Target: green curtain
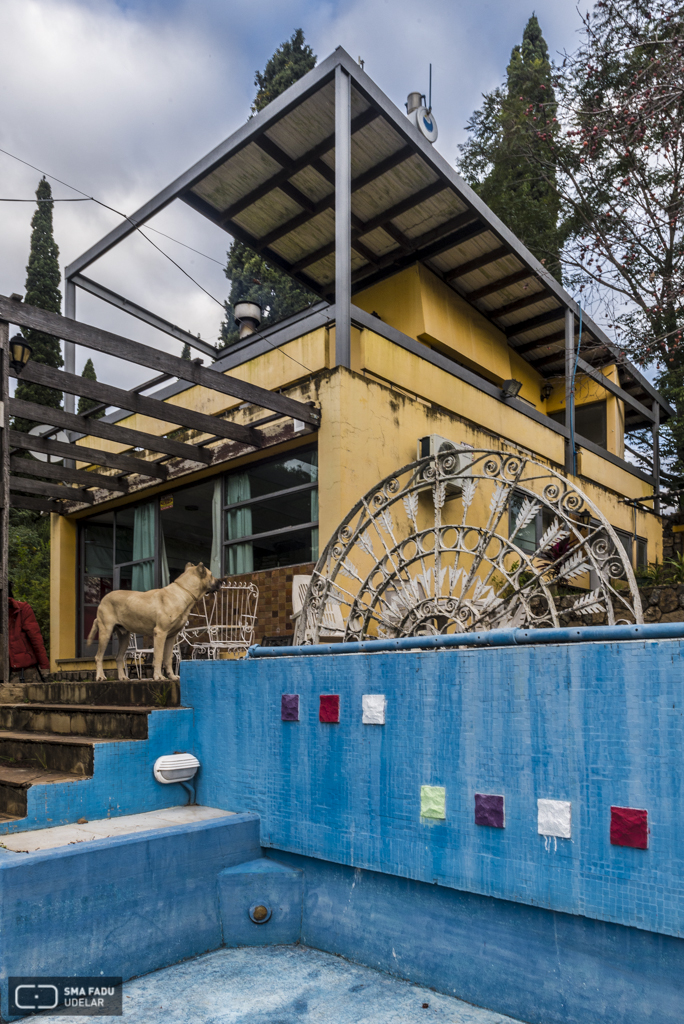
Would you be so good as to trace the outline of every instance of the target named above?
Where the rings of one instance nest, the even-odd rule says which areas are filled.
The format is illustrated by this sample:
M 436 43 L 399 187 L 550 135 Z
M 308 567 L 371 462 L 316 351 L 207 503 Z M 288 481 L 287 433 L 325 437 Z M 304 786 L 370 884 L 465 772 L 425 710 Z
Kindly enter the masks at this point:
M 133 566 L 132 575 L 132 590 L 145 591 L 152 589 L 154 581 L 155 503 L 149 503 L 144 505 L 136 507 L 134 514 L 133 549 L 133 560 L 139 563 Z
M 221 575 L 221 539 L 222 493 L 222 479 L 218 476 L 214 483 L 212 502 L 212 544 L 210 562 L 210 571 L 218 579 Z
M 311 529 L 311 561 L 317 561 L 319 557 L 319 527 Z M 319 517 L 318 488 L 316 488 L 311 491 L 310 521 L 317 522 Z M 318 450 L 312 454 L 312 466 L 318 466 Z M 312 477 L 317 480 L 317 471 Z
M 245 536 L 249 536 L 252 532 L 252 513 L 251 506 L 230 510 L 226 514 L 226 540 L 233 540 Z M 233 544 L 228 547 L 228 575 L 236 575 L 253 571 L 253 550 L 251 542 L 243 544 Z M 226 492 L 226 503 L 231 504 L 249 499 L 251 495 L 250 480 L 247 472 L 230 474 L 227 479 Z

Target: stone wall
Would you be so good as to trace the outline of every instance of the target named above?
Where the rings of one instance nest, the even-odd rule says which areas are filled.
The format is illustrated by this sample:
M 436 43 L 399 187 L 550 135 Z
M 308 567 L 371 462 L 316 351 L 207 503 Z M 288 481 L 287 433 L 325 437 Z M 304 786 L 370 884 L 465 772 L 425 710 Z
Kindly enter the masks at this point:
M 684 622 L 684 584 L 645 587 L 639 589 L 644 615 L 644 621 L 648 623 L 661 622 Z M 556 606 L 558 610 L 561 626 L 566 627 L 607 624 L 607 616 L 603 613 L 580 616 L 569 613 L 577 596 L 556 597 Z M 626 618 L 624 610 L 615 605 L 615 619 Z

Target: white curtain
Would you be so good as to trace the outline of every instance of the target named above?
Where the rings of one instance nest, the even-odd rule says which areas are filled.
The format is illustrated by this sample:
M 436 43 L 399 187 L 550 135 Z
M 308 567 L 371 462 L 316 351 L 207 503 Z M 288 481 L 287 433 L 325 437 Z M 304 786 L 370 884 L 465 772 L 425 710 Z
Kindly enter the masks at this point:
M 139 563 L 133 566 L 132 575 L 132 589 L 138 591 L 146 591 L 152 589 L 154 582 L 154 548 L 155 506 L 153 502 L 136 507 L 134 514 L 133 549 L 133 560 Z
M 226 513 L 226 539 L 230 541 L 242 537 L 252 535 L 252 513 L 251 506 L 231 510 Z M 242 544 L 231 544 L 228 548 L 228 575 L 237 575 L 253 571 L 253 545 L 249 542 Z M 226 504 L 231 504 L 251 498 L 251 491 L 249 477 L 247 472 L 231 474 L 227 479 L 227 485 Z
M 210 562 L 210 571 L 218 579 L 221 575 L 221 527 L 222 505 L 222 481 L 221 477 L 217 477 L 214 483 L 212 502 L 212 544 Z

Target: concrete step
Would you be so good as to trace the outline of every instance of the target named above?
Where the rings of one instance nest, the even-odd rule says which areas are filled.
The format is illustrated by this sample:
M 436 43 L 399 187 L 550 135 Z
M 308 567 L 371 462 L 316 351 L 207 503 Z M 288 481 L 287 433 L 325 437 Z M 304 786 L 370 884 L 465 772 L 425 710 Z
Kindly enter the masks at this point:
M 0 733 L 0 767 L 20 767 L 34 770 L 41 769 L 47 772 L 66 772 L 72 779 L 93 776 L 94 754 L 94 743 L 114 743 L 120 740 L 88 736 L 67 736 L 61 737 L 51 733 L 34 733 L 5 731 Z
M 58 736 L 87 736 L 102 739 L 146 739 L 148 735 L 148 716 L 152 708 L 143 706 L 89 705 L 62 705 L 38 703 L 20 703 L 14 704 L 0 704 L 0 738 L 4 732 L 49 733 Z
M 74 775 L 64 772 L 46 771 L 39 767 L 16 767 L 0 761 L 0 822 L 21 819 L 27 815 L 27 794 L 30 787 L 35 784 L 46 784 L 73 781 Z
M 103 683 L 87 680 L 74 682 L 60 681 L 47 681 L 43 683 L 0 683 L 0 704 L 33 703 L 67 705 L 71 704 L 114 705 L 120 706 L 137 705 L 156 707 L 176 707 L 180 705 L 180 685 L 176 682 L 155 683 L 150 680 L 132 679 L 124 682 L 109 680 Z

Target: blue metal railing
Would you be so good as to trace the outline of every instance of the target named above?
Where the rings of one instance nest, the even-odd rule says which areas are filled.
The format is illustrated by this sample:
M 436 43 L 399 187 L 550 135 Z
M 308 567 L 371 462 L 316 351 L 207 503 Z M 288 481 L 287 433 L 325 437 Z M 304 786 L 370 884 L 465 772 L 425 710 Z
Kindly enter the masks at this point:
M 308 656 L 321 655 L 342 655 L 364 653 L 376 653 L 407 650 L 435 650 L 469 646 L 482 647 L 493 647 L 561 643 L 680 639 L 684 639 L 684 622 L 631 625 L 595 626 L 539 629 L 507 629 L 433 636 L 409 637 L 342 643 L 306 645 L 286 647 L 263 647 L 256 645 L 249 647 L 247 658 Z

